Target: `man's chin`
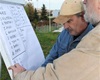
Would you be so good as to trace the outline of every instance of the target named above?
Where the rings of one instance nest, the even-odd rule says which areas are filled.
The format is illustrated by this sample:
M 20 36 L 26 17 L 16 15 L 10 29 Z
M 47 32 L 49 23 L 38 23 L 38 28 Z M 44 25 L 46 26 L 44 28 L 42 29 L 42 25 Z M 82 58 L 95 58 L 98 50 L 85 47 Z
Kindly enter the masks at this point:
M 96 25 L 98 24 L 99 20 L 98 15 L 97 17 L 96 13 L 91 13 L 91 15 L 88 14 L 90 13 L 86 11 L 84 15 L 84 18 L 86 22 L 90 22 L 91 24 Z M 96 15 L 96 16 L 95 17 L 95 15 Z

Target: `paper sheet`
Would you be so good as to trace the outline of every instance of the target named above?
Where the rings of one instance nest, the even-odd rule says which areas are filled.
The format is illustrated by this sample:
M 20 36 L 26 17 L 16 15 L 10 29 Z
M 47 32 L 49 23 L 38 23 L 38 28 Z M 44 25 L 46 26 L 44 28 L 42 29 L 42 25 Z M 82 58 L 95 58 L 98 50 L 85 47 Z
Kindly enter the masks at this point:
M 1 54 L 5 59 L 4 54 L 6 54 L 9 61 L 10 65 L 12 65 L 16 63 L 18 63 L 24 67 L 25 68 L 29 70 L 33 70 L 38 68 L 43 63 L 45 59 L 44 58 L 43 52 L 41 48 L 40 44 L 32 27 L 28 18 L 22 5 L 14 4 L 12 4 L 0 3 L 0 37 L 2 45 L 5 51 L 5 53 L 2 53 L 3 51 L 1 50 Z

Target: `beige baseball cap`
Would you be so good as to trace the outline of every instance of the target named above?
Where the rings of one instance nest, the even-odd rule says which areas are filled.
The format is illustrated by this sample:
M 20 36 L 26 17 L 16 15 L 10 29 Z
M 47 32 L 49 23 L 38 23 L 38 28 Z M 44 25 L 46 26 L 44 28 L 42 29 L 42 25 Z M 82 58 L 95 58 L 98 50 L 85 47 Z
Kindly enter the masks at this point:
M 82 0 L 65 0 L 62 5 L 61 7 L 59 16 L 53 20 L 53 21 L 57 23 L 62 24 L 68 21 L 72 15 L 82 12 L 84 10 L 82 4 Z

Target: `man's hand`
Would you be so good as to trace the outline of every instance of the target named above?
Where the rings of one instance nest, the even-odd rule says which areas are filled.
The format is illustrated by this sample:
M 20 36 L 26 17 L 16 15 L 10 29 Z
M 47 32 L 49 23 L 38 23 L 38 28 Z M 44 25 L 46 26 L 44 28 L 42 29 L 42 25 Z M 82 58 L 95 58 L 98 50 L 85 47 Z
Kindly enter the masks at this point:
M 13 77 L 14 77 L 19 73 L 24 71 L 27 70 L 18 64 L 15 64 L 15 65 L 8 68 L 10 71 L 11 69 L 13 73 Z

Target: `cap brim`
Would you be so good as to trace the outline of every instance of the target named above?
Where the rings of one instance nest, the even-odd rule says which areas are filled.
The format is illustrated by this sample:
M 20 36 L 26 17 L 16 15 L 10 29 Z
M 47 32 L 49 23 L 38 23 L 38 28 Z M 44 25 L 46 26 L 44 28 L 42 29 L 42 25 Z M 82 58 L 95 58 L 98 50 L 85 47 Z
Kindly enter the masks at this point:
M 57 23 L 58 24 L 63 24 L 69 20 L 71 16 L 65 16 L 59 15 L 58 17 L 53 20 L 53 22 Z

